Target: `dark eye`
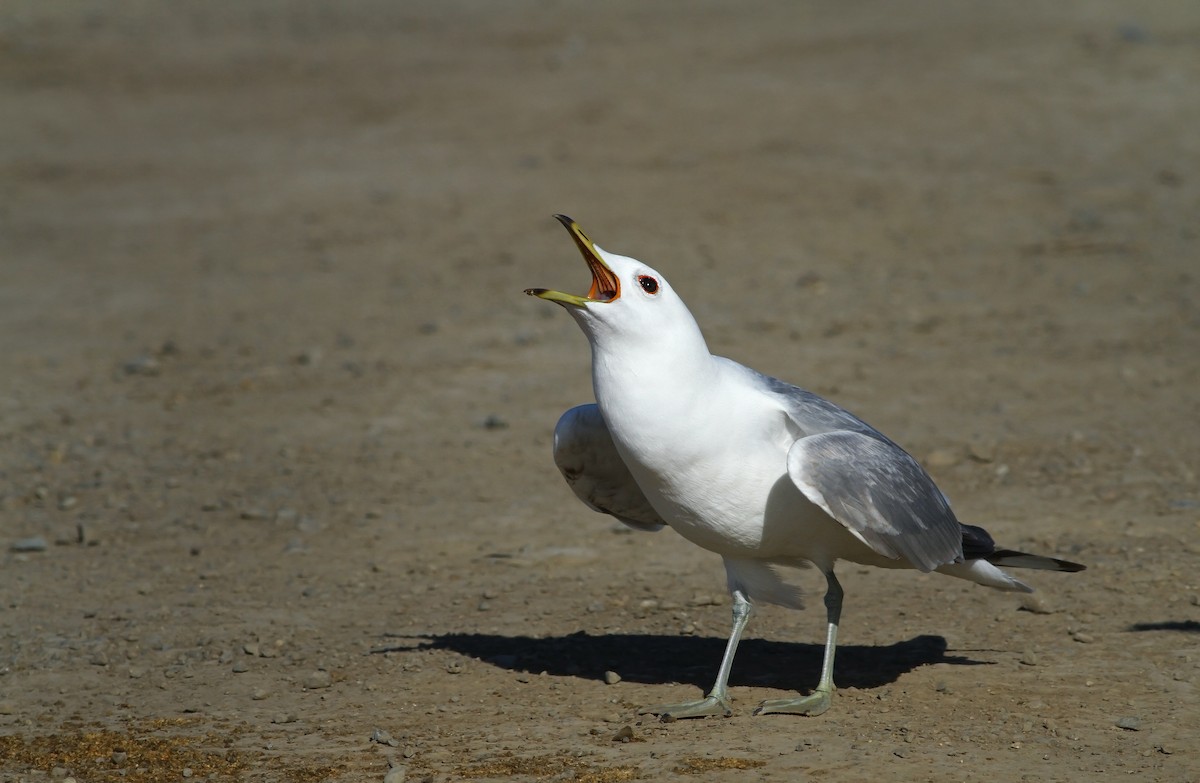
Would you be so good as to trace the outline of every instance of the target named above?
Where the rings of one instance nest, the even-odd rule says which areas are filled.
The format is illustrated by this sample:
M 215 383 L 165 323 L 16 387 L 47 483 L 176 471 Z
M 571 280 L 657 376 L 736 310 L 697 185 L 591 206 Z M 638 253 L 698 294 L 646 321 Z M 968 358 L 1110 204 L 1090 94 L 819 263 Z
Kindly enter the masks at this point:
M 637 278 L 639 284 L 644 291 L 652 295 L 657 293 L 659 289 L 658 281 L 653 277 L 646 275 L 639 275 Z

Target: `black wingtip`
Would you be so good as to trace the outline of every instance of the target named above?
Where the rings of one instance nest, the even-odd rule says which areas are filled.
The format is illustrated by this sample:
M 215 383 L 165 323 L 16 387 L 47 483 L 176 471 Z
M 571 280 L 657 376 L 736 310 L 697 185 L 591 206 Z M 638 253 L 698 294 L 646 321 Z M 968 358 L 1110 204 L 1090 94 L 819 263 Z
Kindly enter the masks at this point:
M 994 565 L 1018 568 L 1024 568 L 1072 573 L 1086 570 L 1086 565 L 1055 558 L 1030 554 L 1013 550 L 998 550 L 983 558 Z

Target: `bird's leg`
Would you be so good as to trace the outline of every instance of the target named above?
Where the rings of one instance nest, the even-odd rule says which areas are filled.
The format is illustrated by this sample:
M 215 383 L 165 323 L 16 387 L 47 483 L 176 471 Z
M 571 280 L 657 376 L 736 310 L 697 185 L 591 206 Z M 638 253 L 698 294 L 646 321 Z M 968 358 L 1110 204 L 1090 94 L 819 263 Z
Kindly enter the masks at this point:
M 729 717 L 732 713 L 727 684 L 737 647 L 745 627 L 754 612 L 753 606 L 739 589 L 732 592 L 733 601 L 732 612 L 732 628 L 714 685 L 704 699 L 684 703 L 646 707 L 639 710 L 638 714 L 658 714 L 663 722 L 670 722 L 682 718 L 713 716 Z
M 824 600 L 827 611 L 828 629 L 820 680 L 814 692 L 808 696 L 764 701 L 756 710 L 754 714 L 780 713 L 799 714 L 813 716 L 823 714 L 830 706 L 834 690 L 833 673 L 838 626 L 842 605 L 843 591 L 831 568 L 826 574 L 828 588 Z

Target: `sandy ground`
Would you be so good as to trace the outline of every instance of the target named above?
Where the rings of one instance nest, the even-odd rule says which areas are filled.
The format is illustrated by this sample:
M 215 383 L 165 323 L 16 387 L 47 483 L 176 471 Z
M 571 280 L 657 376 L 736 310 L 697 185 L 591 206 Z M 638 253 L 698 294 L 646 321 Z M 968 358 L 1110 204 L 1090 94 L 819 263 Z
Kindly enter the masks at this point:
M 1195 2 L 1022 4 L 513 2 L 5 2 L 0 13 L 0 780 L 381 781 L 391 765 L 412 780 L 1200 780 L 1200 544 L 1200 361 L 1200 7 Z M 836 399 L 922 457 L 965 520 L 986 525 L 1002 543 L 1086 562 L 1084 574 L 1024 574 L 1039 590 L 1036 604 L 943 577 L 842 567 L 847 596 L 835 707 L 821 718 L 751 717 L 753 705 L 815 684 L 823 634 L 820 575 L 802 573 L 809 610 L 766 609 L 755 619 L 733 673 L 735 717 L 657 724 L 636 707 L 695 696 L 710 685 L 729 621 L 720 560 L 670 533 L 630 534 L 576 502 L 549 459 L 551 428 L 563 409 L 591 399 L 586 341 L 561 310 L 520 294 L 527 285 L 583 290 L 588 275 L 551 212 L 574 215 L 599 243 L 658 266 L 688 301 L 716 351 Z

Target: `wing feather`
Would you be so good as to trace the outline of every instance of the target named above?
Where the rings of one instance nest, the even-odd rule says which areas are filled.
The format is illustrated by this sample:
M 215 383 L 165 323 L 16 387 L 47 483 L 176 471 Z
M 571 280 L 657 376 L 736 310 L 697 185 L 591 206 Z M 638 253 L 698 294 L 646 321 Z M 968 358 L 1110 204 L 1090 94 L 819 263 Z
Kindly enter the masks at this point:
M 554 461 L 576 496 L 595 511 L 611 515 L 630 527 L 645 531 L 659 531 L 666 523 L 650 504 L 617 451 L 602 415 L 596 404 L 584 404 L 568 410 L 557 423 L 554 435 Z
M 890 441 L 861 432 L 835 430 L 796 439 L 788 453 L 788 473 L 793 482 L 806 496 L 876 552 L 892 559 L 903 558 L 920 570 L 928 572 L 942 565 L 963 561 L 963 530 L 945 498 L 929 476 L 909 454 Z

